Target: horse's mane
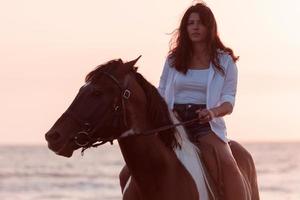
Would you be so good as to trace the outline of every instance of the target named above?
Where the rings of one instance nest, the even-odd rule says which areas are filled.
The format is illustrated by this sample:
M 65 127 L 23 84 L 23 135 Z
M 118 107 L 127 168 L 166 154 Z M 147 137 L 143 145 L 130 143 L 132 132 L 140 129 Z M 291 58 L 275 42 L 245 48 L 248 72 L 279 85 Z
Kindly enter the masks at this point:
M 146 96 L 147 102 L 147 115 L 150 122 L 153 128 L 157 128 L 172 124 L 172 122 L 167 105 L 155 87 L 150 83 L 139 73 L 135 71 L 136 67 L 132 67 L 132 71 L 135 75 L 136 80 L 142 88 Z M 121 59 L 116 60 L 112 60 L 104 64 L 97 66 L 94 70 L 87 74 L 85 81 L 88 82 L 92 82 L 98 79 L 101 74 L 100 72 L 104 71 L 112 74 L 120 67 L 124 64 Z M 173 147 L 179 146 L 175 136 L 175 130 L 176 129 L 173 128 L 158 132 L 159 133 L 160 138 L 165 145 L 170 148 L 175 148 Z
M 118 66 L 122 65 L 123 63 L 121 59 L 116 59 L 118 60 L 114 60 L 108 61 L 108 62 L 101 65 L 99 65 L 92 71 L 87 74 L 85 78 L 85 82 L 92 82 L 98 79 L 99 76 L 101 76 L 101 74 L 100 72 L 106 71 L 104 72 L 112 73 L 116 70 Z
M 172 124 L 174 124 L 173 123 L 169 114 L 169 111 L 166 103 L 159 93 L 157 89 L 150 83 L 139 73 L 135 72 L 135 76 L 137 81 L 142 88 L 146 96 L 147 100 L 147 110 L 149 119 L 153 128 L 157 128 Z M 161 139 L 167 147 L 174 148 L 178 145 L 178 143 L 174 134 L 176 129 L 172 128 L 162 131 L 158 132 Z

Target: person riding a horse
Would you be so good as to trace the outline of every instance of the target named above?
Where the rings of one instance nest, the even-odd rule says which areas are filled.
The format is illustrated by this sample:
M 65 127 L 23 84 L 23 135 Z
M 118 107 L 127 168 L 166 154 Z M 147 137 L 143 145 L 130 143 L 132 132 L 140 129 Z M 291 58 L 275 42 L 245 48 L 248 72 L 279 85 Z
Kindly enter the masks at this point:
M 183 18 L 178 32 L 177 43 L 171 51 L 164 68 L 158 90 L 138 73 L 135 64 L 138 59 L 124 63 L 121 59 L 110 61 L 97 67 L 86 76 L 86 82 L 80 89 L 73 102 L 45 135 L 49 148 L 57 154 L 66 157 L 71 157 L 74 151 L 80 148 L 85 149 L 117 140 L 119 144 L 126 166 L 120 171 L 120 182 L 123 193 L 123 200 L 181 200 L 185 199 L 194 200 L 239 200 L 244 199 L 259 200 L 255 166 L 250 153 L 234 140 L 229 143 L 226 138 L 226 129 L 222 116 L 232 112 L 236 88 L 237 73 L 235 63 L 236 58 L 231 50 L 223 45 L 218 37 L 214 18 L 209 8 L 202 4 L 197 4 L 188 9 Z M 185 130 L 181 127 L 174 127 L 184 123 L 177 122 L 170 109 L 174 109 L 181 121 L 193 121 L 185 126 Z M 211 176 L 206 176 L 205 170 L 195 145 L 191 141 L 196 144 Z M 211 181 L 217 188 L 211 188 Z M 194 118 L 201 123 L 195 122 Z

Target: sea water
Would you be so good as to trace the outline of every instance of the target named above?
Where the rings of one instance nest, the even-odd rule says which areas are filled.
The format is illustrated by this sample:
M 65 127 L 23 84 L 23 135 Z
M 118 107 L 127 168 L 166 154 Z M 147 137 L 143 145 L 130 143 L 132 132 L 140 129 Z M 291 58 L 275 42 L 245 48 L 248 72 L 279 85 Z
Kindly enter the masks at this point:
M 87 149 L 83 157 L 78 150 L 71 158 L 60 157 L 56 155 L 48 149 L 46 144 L 39 146 L 0 146 L 0 200 L 114 200 L 121 199 L 121 193 L 119 185 L 118 174 L 124 163 L 124 161 L 117 145 L 112 146 L 108 144 L 94 149 Z M 262 200 L 300 200 L 300 143 L 245 143 L 244 145 L 250 152 L 253 156 L 257 169 L 260 194 Z

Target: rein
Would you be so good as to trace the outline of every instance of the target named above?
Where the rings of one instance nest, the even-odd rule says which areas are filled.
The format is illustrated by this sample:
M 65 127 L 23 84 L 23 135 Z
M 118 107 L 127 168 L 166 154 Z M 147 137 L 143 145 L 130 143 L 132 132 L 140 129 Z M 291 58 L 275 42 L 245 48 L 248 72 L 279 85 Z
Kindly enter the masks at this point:
M 151 135 L 158 132 L 170 129 L 178 126 L 185 125 L 195 122 L 196 122 L 200 119 L 197 118 L 196 118 L 186 121 L 173 124 L 169 125 L 168 125 L 154 129 L 149 130 L 145 131 L 138 133 L 140 132 L 134 132 L 129 130 L 129 131 L 124 133 L 119 137 L 115 139 L 124 138 L 130 136 L 146 136 Z
M 108 142 L 110 142 L 111 145 L 113 145 L 113 140 L 116 140 L 129 137 L 136 136 L 147 136 L 155 134 L 158 132 L 173 128 L 179 126 L 189 124 L 195 122 L 199 120 L 198 118 L 194 118 L 194 119 L 174 124 L 168 125 L 154 129 L 149 130 L 141 132 L 135 132 L 131 129 L 125 132 L 120 136 L 116 137 L 111 137 L 104 139 L 98 140 L 97 138 L 96 143 L 94 143 L 88 147 L 82 147 L 81 155 L 82 154 L 83 156 L 84 151 L 89 148 L 92 147 L 94 147 L 95 148 Z

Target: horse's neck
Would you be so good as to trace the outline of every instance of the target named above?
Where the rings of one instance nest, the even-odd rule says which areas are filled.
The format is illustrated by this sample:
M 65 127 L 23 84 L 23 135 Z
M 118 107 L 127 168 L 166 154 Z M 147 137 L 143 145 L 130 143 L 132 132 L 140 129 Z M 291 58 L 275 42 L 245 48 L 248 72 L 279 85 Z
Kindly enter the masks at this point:
M 159 184 L 162 179 L 168 177 L 167 174 L 170 174 L 176 166 L 176 162 L 179 163 L 175 153 L 170 149 L 166 147 L 159 137 L 155 135 L 149 136 L 135 136 L 123 138 L 118 141 L 125 161 L 132 176 L 141 188 L 148 190 L 146 192 L 151 192 L 151 189 Z M 147 116 L 146 98 L 142 89 L 137 82 L 131 81 L 128 87 L 135 92 L 131 99 L 127 105 L 127 111 L 132 131 L 141 133 L 146 130 L 149 130 L 153 128 Z
M 168 149 L 160 140 L 157 136 L 138 136 L 134 137 L 130 137 L 119 140 L 119 143 L 123 156 L 132 176 L 141 184 L 147 184 L 148 188 L 150 184 L 156 184 L 169 170 L 170 172 L 170 167 L 174 167 L 177 160 L 176 156 L 171 149 Z

